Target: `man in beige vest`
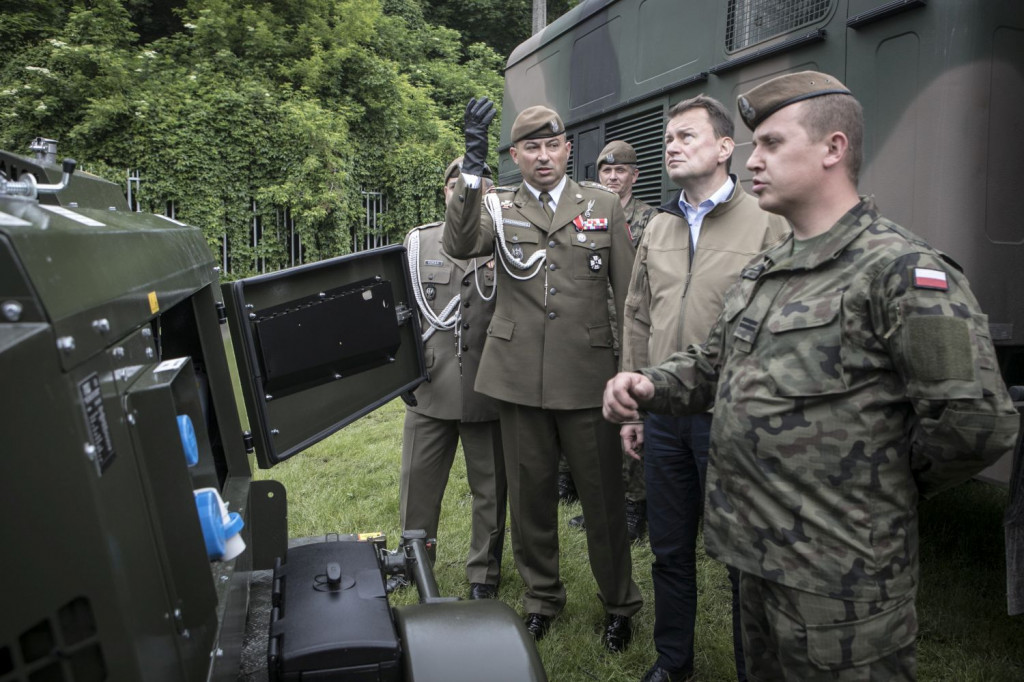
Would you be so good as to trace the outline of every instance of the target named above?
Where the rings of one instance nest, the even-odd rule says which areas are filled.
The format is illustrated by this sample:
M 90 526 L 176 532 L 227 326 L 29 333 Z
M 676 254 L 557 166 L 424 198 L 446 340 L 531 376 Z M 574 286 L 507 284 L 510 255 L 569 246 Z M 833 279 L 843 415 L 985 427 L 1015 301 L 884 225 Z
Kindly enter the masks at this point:
M 607 303 L 609 282 L 620 312 L 634 256 L 618 196 L 598 185 L 582 186 L 565 176 L 570 146 L 559 114 L 543 106 L 530 107 L 518 115 L 511 129 L 513 146 L 510 152 L 525 181 L 517 187 L 497 189 L 483 197 L 479 184 L 488 145 L 487 129 L 495 111 L 493 102 L 473 99 L 466 110 L 466 153 L 461 176 L 447 208 L 443 244 L 446 251 L 459 258 L 494 257 L 497 286 L 496 307 L 487 335 L 475 388 L 498 401 L 508 482 L 513 546 L 518 571 L 525 583 L 526 627 L 537 640 L 544 636 L 567 597 L 559 573 L 557 510 L 559 449 L 566 453 L 588 523 L 586 528 L 590 563 L 606 615 L 602 642 L 609 651 L 624 651 L 632 636 L 631 618 L 643 601 L 631 574 L 631 560 L 626 535 L 620 448 L 614 426 L 602 419 L 600 408 L 604 383 L 617 369 Z
M 721 310 L 725 292 L 739 277 L 741 270 L 757 253 L 781 241 L 790 231 L 784 218 L 762 211 L 729 171 L 733 148 L 733 124 L 730 114 L 718 100 L 701 96 L 675 104 L 669 111 L 666 126 L 666 167 L 670 178 L 681 188 L 648 224 L 640 243 L 625 306 L 622 358 L 623 370 L 634 370 L 662 362 L 673 353 L 705 339 Z M 655 557 L 652 570 L 655 599 L 654 641 L 659 658 L 643 679 L 652 682 L 687 679 L 693 672 L 695 619 L 697 603 L 696 542 L 702 506 L 709 445 L 710 412 L 686 416 L 648 415 L 645 421 L 622 426 L 623 447 L 644 459 L 650 544 Z M 734 579 L 734 643 L 738 675 L 745 680 Z
M 494 598 L 499 584 L 506 515 L 506 483 L 496 401 L 473 390 L 486 330 L 494 310 L 494 267 L 487 257 L 464 260 L 452 257 L 442 247 L 443 223 L 437 222 L 412 229 L 405 240 L 416 299 L 424 332 L 424 352 L 429 378 L 414 391 L 415 404 L 407 407 L 403 434 L 400 503 L 402 529 L 423 529 L 430 538 L 436 537 L 444 492 L 459 441 L 463 445 L 468 481 L 473 498 L 470 549 L 466 564 L 470 599 Z M 452 198 L 462 159 L 451 162 L 445 172 L 445 203 Z

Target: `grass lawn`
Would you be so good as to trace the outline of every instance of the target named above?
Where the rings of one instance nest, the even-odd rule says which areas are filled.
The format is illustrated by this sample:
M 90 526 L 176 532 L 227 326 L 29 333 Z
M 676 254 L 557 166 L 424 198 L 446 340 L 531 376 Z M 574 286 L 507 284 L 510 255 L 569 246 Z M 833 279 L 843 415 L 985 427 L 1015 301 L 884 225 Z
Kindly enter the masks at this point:
M 1024 681 L 1024 616 L 1006 616 L 1004 551 L 1002 517 L 1008 496 L 1006 491 L 973 481 L 921 505 L 921 584 L 918 600 L 919 619 L 918 662 L 919 679 L 952 682 Z M 256 478 L 275 478 L 286 485 L 289 501 L 289 532 L 292 537 L 380 530 L 388 535 L 388 546 L 394 549 L 399 535 L 399 475 L 403 404 L 395 400 L 298 456 L 268 471 L 257 471 Z M 637 630 L 631 647 L 625 654 L 614 656 L 604 652 L 597 635 L 604 616 L 586 558 L 585 535 L 567 527 L 568 519 L 582 512 L 579 505 L 560 506 L 561 569 L 568 596 L 567 606 L 538 648 L 550 680 L 560 682 L 637 681 L 655 658 L 652 640 L 653 612 L 650 567 L 653 558 L 646 543 L 632 548 L 634 575 L 646 603 L 636 618 Z M 725 569 L 700 551 L 696 674 L 706 682 L 735 680 L 731 647 L 730 598 Z M 435 572 L 442 595 L 465 596 L 467 590 L 463 562 L 468 549 L 471 501 L 460 453 L 453 468 L 442 508 Z M 522 583 L 515 569 L 509 540 L 505 548 L 500 598 L 521 613 Z M 395 604 L 416 602 L 414 587 L 392 597 Z

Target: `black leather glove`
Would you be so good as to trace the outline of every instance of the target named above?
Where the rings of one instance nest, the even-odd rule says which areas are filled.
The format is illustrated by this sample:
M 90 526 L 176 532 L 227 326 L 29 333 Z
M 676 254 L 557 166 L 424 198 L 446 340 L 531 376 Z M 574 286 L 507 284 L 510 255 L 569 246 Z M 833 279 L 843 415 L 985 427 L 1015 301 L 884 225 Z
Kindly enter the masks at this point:
M 465 141 L 465 152 L 462 167 L 462 172 L 479 177 L 483 175 L 488 148 L 488 127 L 496 113 L 495 105 L 485 97 L 471 99 L 467 106 L 464 119 Z

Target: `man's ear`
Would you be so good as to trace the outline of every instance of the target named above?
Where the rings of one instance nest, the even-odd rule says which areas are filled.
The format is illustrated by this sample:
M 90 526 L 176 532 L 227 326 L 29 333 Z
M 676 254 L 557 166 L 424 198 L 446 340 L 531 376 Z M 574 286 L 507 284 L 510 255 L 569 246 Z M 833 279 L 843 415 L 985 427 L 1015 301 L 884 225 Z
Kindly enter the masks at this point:
M 723 137 L 719 139 L 719 163 L 726 163 L 732 156 L 735 146 L 734 138 L 728 137 Z
M 517 147 L 513 144 L 509 149 L 510 156 L 513 162 L 518 166 L 517 153 Z
M 827 136 L 824 141 L 826 145 L 826 154 L 823 160 L 823 164 L 826 169 L 841 163 L 844 159 L 849 147 L 849 141 L 844 132 L 836 131 Z

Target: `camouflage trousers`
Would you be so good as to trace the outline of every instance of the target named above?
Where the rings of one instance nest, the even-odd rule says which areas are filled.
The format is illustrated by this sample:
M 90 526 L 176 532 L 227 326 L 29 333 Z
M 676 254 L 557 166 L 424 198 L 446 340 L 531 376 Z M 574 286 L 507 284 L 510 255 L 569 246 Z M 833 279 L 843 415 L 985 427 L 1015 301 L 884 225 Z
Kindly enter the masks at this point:
M 787 587 L 747 573 L 740 573 L 740 601 L 743 642 L 748 678 L 751 682 L 824 680 L 846 682 L 916 680 L 916 636 L 918 627 L 913 594 L 890 600 L 871 602 L 856 602 L 826 597 Z

